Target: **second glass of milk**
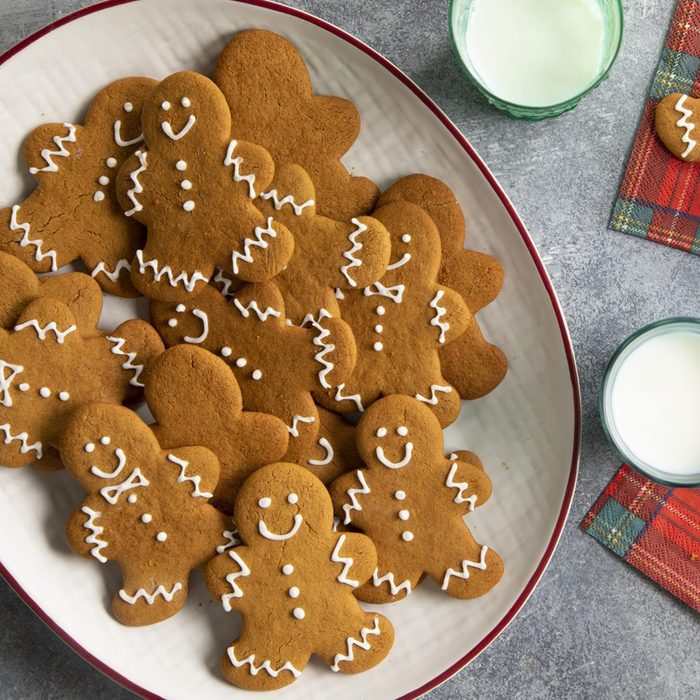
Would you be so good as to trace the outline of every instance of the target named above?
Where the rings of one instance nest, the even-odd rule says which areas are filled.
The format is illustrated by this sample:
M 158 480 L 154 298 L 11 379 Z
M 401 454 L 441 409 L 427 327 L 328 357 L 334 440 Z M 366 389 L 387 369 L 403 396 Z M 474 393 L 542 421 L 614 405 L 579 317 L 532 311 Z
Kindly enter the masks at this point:
M 582 97 L 596 87 L 608 72 L 618 52 L 622 36 L 623 11 L 620 0 L 452 0 L 450 11 L 450 32 L 456 56 L 468 76 L 491 103 L 515 117 L 537 119 L 555 116 L 575 107 Z

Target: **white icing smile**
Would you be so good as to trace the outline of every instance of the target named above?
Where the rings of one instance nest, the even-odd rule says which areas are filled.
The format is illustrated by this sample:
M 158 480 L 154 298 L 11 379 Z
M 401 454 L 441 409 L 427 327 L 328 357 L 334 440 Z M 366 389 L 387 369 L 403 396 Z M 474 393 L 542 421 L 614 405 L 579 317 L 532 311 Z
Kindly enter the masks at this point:
M 413 449 L 413 442 L 407 442 L 404 447 L 404 456 L 399 462 L 393 462 L 386 457 L 382 447 L 378 447 L 375 449 L 375 453 L 379 461 L 385 466 L 392 469 L 399 469 L 404 467 L 411 461 Z
M 144 140 L 143 134 L 139 134 L 138 136 L 133 139 L 127 140 L 122 137 L 121 132 L 121 127 L 122 123 L 121 120 L 116 120 L 114 123 L 114 140 L 117 145 L 121 147 L 128 147 L 136 144 Z
M 409 262 L 411 258 L 411 253 L 405 253 L 398 261 L 392 263 L 387 266 L 387 270 L 394 270 L 399 268 L 403 266 Z
M 281 541 L 288 540 L 296 535 L 303 521 L 301 514 L 296 514 L 294 517 L 294 525 L 286 534 L 278 534 L 270 531 L 265 523 L 262 519 L 259 522 L 259 531 L 262 536 L 270 540 Z
M 184 336 L 183 340 L 188 343 L 193 344 L 202 344 L 207 338 L 209 329 L 208 316 L 205 312 L 197 308 L 196 308 L 191 311 L 192 315 L 200 320 L 202 324 L 202 330 L 199 336 Z M 184 309 L 184 305 L 178 305 L 177 310 L 182 312 Z
M 174 141 L 178 141 L 186 135 L 194 125 L 196 121 L 196 116 L 191 113 L 186 123 L 179 132 L 174 132 L 170 121 L 163 121 L 161 124 L 163 132 L 171 139 Z

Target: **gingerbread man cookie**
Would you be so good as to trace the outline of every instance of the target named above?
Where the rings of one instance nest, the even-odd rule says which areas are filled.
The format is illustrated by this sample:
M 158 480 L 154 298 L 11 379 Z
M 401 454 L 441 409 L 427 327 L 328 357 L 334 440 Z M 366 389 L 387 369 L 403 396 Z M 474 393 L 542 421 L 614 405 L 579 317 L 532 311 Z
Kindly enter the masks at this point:
M 700 161 L 700 148 L 698 148 L 698 141 L 700 132 L 697 127 L 700 116 L 700 105 L 698 100 L 687 95 L 678 93 L 674 93 L 665 97 L 657 104 L 655 114 L 655 123 L 657 134 L 666 148 L 676 157 L 687 162 L 695 162 Z
M 354 217 L 347 222 L 336 221 L 316 213 L 314 184 L 304 170 L 296 165 L 285 165 L 278 169 L 271 188 L 259 195 L 259 208 L 266 217 L 275 217 L 292 232 L 295 242 L 294 252 L 286 268 L 274 279 L 284 298 L 287 316 L 293 323 L 300 325 L 308 318 L 317 318 L 320 310 L 324 309 L 333 316 L 338 316 L 340 311 L 334 289 L 339 289 L 341 294 L 346 290 L 363 288 L 377 281 L 386 271 L 390 254 L 390 235 L 379 221 L 370 217 Z
M 440 238 L 434 223 L 427 213 L 413 203 L 396 201 L 379 208 L 373 215 L 385 225 L 392 237 L 392 261 L 381 281 L 364 289 L 345 293 L 340 301 L 341 316 L 351 327 L 356 339 L 358 354 L 357 366 L 351 378 L 332 391 L 314 394 L 320 403 L 330 409 L 345 413 L 363 410 L 382 395 L 405 394 L 417 398 L 433 410 L 444 427 L 454 421 L 460 411 L 460 398 L 458 393 L 442 375 L 438 351 L 463 333 L 471 320 L 471 315 L 462 298 L 453 290 L 437 283 L 440 261 Z
M 132 260 L 143 239 L 143 228 L 134 220 L 125 217 L 116 197 L 115 180 L 119 167 L 143 139 L 140 122 L 142 105 L 157 82 L 149 78 L 133 77 L 116 81 L 99 92 L 90 105 L 84 125 L 62 124 L 45 124 L 34 130 L 25 141 L 24 157 L 39 185 L 24 202 L 0 212 L 0 249 L 20 258 L 38 273 L 53 270 L 81 258 L 92 275 L 105 291 L 122 296 L 137 296 L 129 275 Z
M 379 199 L 379 206 L 394 201 L 409 201 L 422 207 L 431 217 L 439 230 L 442 249 L 442 259 L 438 281 L 461 295 L 470 311 L 475 314 L 495 299 L 502 288 L 504 276 L 503 266 L 497 259 L 489 255 L 464 248 L 465 222 L 463 212 L 452 191 L 444 182 L 426 175 L 416 174 L 402 178 L 384 192 Z M 486 341 L 474 315 L 463 334 L 439 350 L 442 372 L 448 383 L 455 387 L 463 399 L 476 399 L 488 394 L 503 380 L 507 369 L 507 358 L 498 347 Z
M 16 320 L 13 330 L 0 329 L 0 464 L 10 467 L 21 467 L 35 462 L 39 467 L 50 469 L 61 468 L 55 452 L 63 428 L 70 414 L 81 404 L 91 401 L 119 404 L 135 396 L 142 386 L 141 375 L 145 363 L 162 351 L 163 346 L 154 329 L 144 321 L 132 320 L 123 323 L 109 335 L 86 334 L 69 308 L 57 299 L 39 298 L 30 303 Z
M 475 455 L 465 452 L 454 454 L 447 460 L 443 455 L 443 437 L 439 422 L 423 403 L 404 396 L 391 396 L 375 403 L 365 412 L 358 426 L 357 443 L 360 456 L 367 467 L 345 475 L 334 481 L 330 488 L 336 512 L 344 525 L 353 527 L 370 536 L 377 547 L 378 563 L 370 581 L 356 591 L 359 598 L 372 603 L 387 603 L 406 597 L 428 575 L 451 596 L 464 599 L 477 597 L 489 591 L 502 577 L 503 564 L 499 556 L 487 546 L 478 544 L 465 524 L 462 517 L 491 494 L 490 482 Z
M 89 493 L 72 515 L 66 527 L 67 539 L 72 548 L 83 557 L 93 557 L 101 563 L 111 560 L 118 561 L 123 572 L 123 585 L 113 597 L 112 609 L 116 618 L 125 625 L 147 625 L 167 619 L 179 611 L 187 600 L 189 571 L 205 564 L 217 551 L 223 551 L 230 545 L 229 519 L 208 503 L 218 481 L 219 466 L 215 455 L 204 447 L 185 446 L 164 450 L 150 429 L 128 408 L 94 402 L 78 408 L 68 420 L 60 444 L 61 455 L 68 471 Z
M 178 345 L 166 351 L 150 364 L 145 376 L 145 397 L 157 424 L 151 426 L 162 448 L 173 448 L 183 444 L 197 444 L 209 449 L 220 459 L 221 475 L 213 493 L 212 504 L 226 513 L 232 513 L 234 499 L 243 480 L 261 466 L 280 460 L 287 450 L 289 436 L 286 426 L 279 418 L 261 413 L 243 412 L 241 393 L 234 375 L 224 361 L 198 346 Z
M 235 507 L 235 516 L 243 543 L 214 558 L 206 567 L 206 581 L 211 594 L 221 601 L 226 611 L 237 610 L 243 615 L 243 630 L 222 656 L 222 672 L 230 683 L 246 689 L 271 690 L 288 685 L 300 676 L 312 654 L 317 654 L 334 672 L 355 673 L 369 669 L 384 659 L 393 645 L 394 633 L 391 623 L 383 615 L 363 611 L 352 593 L 371 576 L 376 560 L 374 546 L 369 538 L 355 533 L 336 533 L 332 531 L 333 513 L 331 501 L 321 482 L 308 472 L 295 465 L 279 463 L 264 467 L 248 479 L 240 490 Z
M 350 375 L 355 362 L 356 352 L 351 330 L 341 319 L 325 318 L 315 322 L 308 328 L 298 328 L 287 323 L 282 295 L 273 282 L 243 286 L 230 301 L 209 284 L 195 299 L 177 303 L 154 302 L 151 306 L 153 322 L 168 347 L 182 342 L 198 345 L 222 357 L 235 373 L 243 398 L 243 408 L 268 413 L 283 419 L 290 436 L 289 447 L 285 457 L 287 461 L 305 460 L 313 448 L 319 428 L 319 415 L 310 392 L 336 386 Z
M 355 142 L 360 130 L 360 117 L 354 105 L 348 100 L 332 96 L 320 96 L 313 94 L 308 70 L 297 50 L 289 41 L 272 32 L 254 29 L 238 33 L 220 54 L 213 78 L 225 95 L 231 110 L 237 134 L 242 138 L 260 144 L 269 151 L 278 167 L 288 164 L 299 164 L 311 176 L 316 188 L 317 213 L 344 222 L 371 211 L 378 194 L 376 186 L 368 178 L 351 176 L 340 160 Z
M 217 266 L 251 281 L 268 279 L 281 271 L 292 255 L 294 241 L 289 231 L 271 216 L 265 217 L 256 209 L 253 199 L 272 182 L 274 166 L 269 154 L 259 146 L 232 138 L 230 113 L 223 95 L 209 79 L 193 72 L 181 72 L 166 78 L 152 92 L 144 105 L 142 121 L 145 144 L 122 168 L 119 174 L 118 194 L 127 216 L 145 224 L 148 230 L 146 246 L 137 252 L 132 278 L 137 288 L 149 297 L 165 301 L 182 300 L 203 289 Z

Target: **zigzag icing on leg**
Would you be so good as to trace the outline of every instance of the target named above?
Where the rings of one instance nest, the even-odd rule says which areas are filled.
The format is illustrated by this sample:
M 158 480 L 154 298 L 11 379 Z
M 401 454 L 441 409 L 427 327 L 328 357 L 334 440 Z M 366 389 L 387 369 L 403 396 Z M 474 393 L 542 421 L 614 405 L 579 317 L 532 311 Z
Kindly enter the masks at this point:
M 269 316 L 273 316 L 278 318 L 281 316 L 281 312 L 269 306 L 266 307 L 265 310 L 261 310 L 256 300 L 251 301 L 245 306 L 236 298 L 234 298 L 234 304 L 244 318 L 249 318 L 251 310 L 255 313 L 261 321 L 266 321 Z
M 365 411 L 361 402 L 361 398 L 360 394 L 347 395 L 343 395 L 342 392 L 345 387 L 345 383 L 340 383 L 336 389 L 336 392 L 334 396 L 334 401 L 354 401 L 359 411 Z
M 343 253 L 343 257 L 350 261 L 341 267 L 341 272 L 345 277 L 351 287 L 356 287 L 356 281 L 349 275 L 349 270 L 362 265 L 362 261 L 354 256 L 358 252 L 363 249 L 363 245 L 357 240 L 358 236 L 367 230 L 367 226 L 365 225 L 356 218 L 351 219 L 352 224 L 357 227 L 349 234 L 348 238 L 351 243 L 351 248 Z
M 485 570 L 487 567 L 485 559 L 488 548 L 486 545 L 482 545 L 479 562 L 464 560 L 461 563 L 461 570 L 457 570 L 450 568 L 447 569 L 442 584 L 442 590 L 447 590 L 450 578 L 454 576 L 458 578 L 466 580 L 470 578 L 469 568 L 474 568 L 480 570 Z
M 85 539 L 85 543 L 95 545 L 91 550 L 92 556 L 102 563 L 106 563 L 108 559 L 101 554 L 101 550 L 108 546 L 109 544 L 105 541 L 98 538 L 104 531 L 103 527 L 96 524 L 96 520 L 102 515 L 100 511 L 95 511 L 85 505 L 80 510 L 89 517 L 84 523 L 83 527 L 92 533 Z
M 406 580 L 396 585 L 395 574 L 392 572 L 388 572 L 380 577 L 378 574 L 378 569 L 375 569 L 372 576 L 372 582 L 375 587 L 379 587 L 385 582 L 389 584 L 391 595 L 395 596 L 403 590 L 405 590 L 407 595 L 411 593 L 412 589 L 410 581 Z
M 45 340 L 49 331 L 54 333 L 58 344 L 63 344 L 66 336 L 68 335 L 77 329 L 77 325 L 72 325 L 61 331 L 59 330 L 55 321 L 51 321 L 42 327 L 36 319 L 32 319 L 14 327 L 14 331 L 20 331 L 29 327 L 34 328 L 37 335 L 40 340 Z
M 138 149 L 134 155 L 139 159 L 139 166 L 131 172 L 129 176 L 134 186 L 127 191 L 127 196 L 133 205 L 131 209 L 125 212 L 125 215 L 129 217 L 143 209 L 143 205 L 138 200 L 136 195 L 144 192 L 143 187 L 138 177 L 147 169 L 147 153 Z
M 227 649 L 228 656 L 232 665 L 236 668 L 248 665 L 252 676 L 256 676 L 260 671 L 264 671 L 275 679 L 281 672 L 286 671 L 290 672 L 296 678 L 300 678 L 301 672 L 289 661 L 286 662 L 277 669 L 273 668 L 270 660 L 265 660 L 258 666 L 255 665 L 255 655 L 252 654 L 242 660 L 238 660 L 234 651 L 236 647 L 232 646 Z
M 232 592 L 221 595 L 222 605 L 225 611 L 230 612 L 232 607 L 230 602 L 232 598 L 241 598 L 244 594 L 242 590 L 235 581 L 241 577 L 246 577 L 250 575 L 250 569 L 241 557 L 235 551 L 230 550 L 227 555 L 239 566 L 240 571 L 227 574 L 225 579 L 231 587 Z
M 125 259 L 119 259 L 111 272 L 106 262 L 99 262 L 94 268 L 90 274 L 94 278 L 101 273 L 108 277 L 113 282 L 117 282 L 120 275 L 123 270 L 131 271 L 131 263 Z
M 28 222 L 22 223 L 17 223 L 17 216 L 20 206 L 15 204 L 12 208 L 10 224 L 10 229 L 14 231 L 19 230 L 24 232 L 18 244 L 22 247 L 33 246 L 35 249 L 34 258 L 38 263 L 48 257 L 51 261 L 51 271 L 57 271 L 57 254 L 55 250 L 50 249 L 46 252 L 42 251 L 43 239 L 31 239 L 29 235 L 31 226 Z
M 76 127 L 69 123 L 63 123 L 63 126 L 68 130 L 68 134 L 62 137 L 57 135 L 52 138 L 58 149 L 53 151 L 47 148 L 41 150 L 41 156 L 47 164 L 44 168 L 31 167 L 29 171 L 32 175 L 41 172 L 54 172 L 58 171 L 58 165 L 53 161 L 53 157 L 70 157 L 69 151 L 65 148 L 64 143 L 72 143 L 76 142 Z
M 356 498 L 357 494 L 369 494 L 371 491 L 366 481 L 362 470 L 356 470 L 355 474 L 362 488 L 351 488 L 347 490 L 347 496 L 350 498 L 351 502 L 343 505 L 343 510 L 345 514 L 344 524 L 348 524 L 352 521 L 351 511 L 353 510 L 362 511 L 362 507 Z
M 293 209 L 295 215 L 300 216 L 304 209 L 304 208 L 315 205 L 315 200 L 310 199 L 301 204 L 297 204 L 293 196 L 290 194 L 280 198 L 276 188 L 260 194 L 260 198 L 267 200 L 272 199 L 274 206 L 277 211 L 280 211 L 284 205 L 290 205 Z
M 106 336 L 106 340 L 112 342 L 113 346 L 111 350 L 112 354 L 123 356 L 127 358 L 121 365 L 124 370 L 130 370 L 134 372 L 134 376 L 130 380 L 130 384 L 137 387 L 144 387 L 143 383 L 138 380 L 143 370 L 143 365 L 133 363 L 137 356 L 137 352 L 127 352 L 122 349 L 127 341 L 123 338 L 112 336 Z
M 264 234 L 272 238 L 276 238 L 277 232 L 272 228 L 273 218 L 268 216 L 266 228 L 256 226 L 254 230 L 254 238 L 245 238 L 243 246 L 244 252 L 232 251 L 232 269 L 236 275 L 239 271 L 238 264 L 239 258 L 242 262 L 253 263 L 251 248 L 258 247 L 264 250 L 269 246 L 268 242 L 263 239 Z
M 340 653 L 335 655 L 333 664 L 330 669 L 337 673 L 340 669 L 339 664 L 345 662 L 350 662 L 354 660 L 354 647 L 357 647 L 367 652 L 371 647 L 368 637 L 371 635 L 380 635 L 379 618 L 375 616 L 374 621 L 374 625 L 372 628 L 366 627 L 362 628 L 360 634 L 360 639 L 349 637 L 346 639 L 347 653 L 345 654 Z
M 312 343 L 321 348 L 314 356 L 315 360 L 321 364 L 324 368 L 318 373 L 319 381 L 323 388 L 328 389 L 332 387 L 325 377 L 334 369 L 334 364 L 325 358 L 328 353 L 332 353 L 335 349 L 335 344 L 324 342 L 331 334 L 329 329 L 323 327 L 320 322 L 324 318 L 330 318 L 331 314 L 327 310 L 322 308 L 319 312 L 318 317 L 318 321 L 314 320 L 310 323 L 318 332 Z
M 142 597 L 149 605 L 153 605 L 155 601 L 158 597 L 162 597 L 167 602 L 171 602 L 178 591 L 182 590 L 182 583 L 176 582 L 169 592 L 163 584 L 157 586 L 153 593 L 149 593 L 142 588 L 135 592 L 133 596 L 126 593 L 125 589 L 120 589 L 119 594 L 120 598 L 131 605 L 134 605 Z
M 153 272 L 154 281 L 159 282 L 164 275 L 166 276 L 170 285 L 174 287 L 181 283 L 188 292 L 192 292 L 198 281 L 207 283 L 209 279 L 196 270 L 190 275 L 183 271 L 176 276 L 174 276 L 172 269 L 168 264 L 159 268 L 157 258 L 144 262 L 143 250 L 137 250 L 136 255 L 139 266 L 139 273 L 145 274 L 146 269 L 150 268 Z
M 248 195 L 250 199 L 254 199 L 257 196 L 254 188 L 255 179 L 255 175 L 251 173 L 247 175 L 241 174 L 240 168 L 243 162 L 243 158 L 239 156 L 233 158 L 233 154 L 237 146 L 237 140 L 233 139 L 228 146 L 226 155 L 224 161 L 224 165 L 227 166 L 233 165 L 234 167 L 233 179 L 236 183 L 243 181 L 247 182 L 248 186 Z
M 430 390 L 431 394 L 429 398 L 418 393 L 415 394 L 415 398 L 420 401 L 427 403 L 431 405 L 437 405 L 438 402 L 437 393 L 449 393 L 452 391 L 452 387 L 448 385 L 444 386 L 435 384 L 430 386 Z
M 345 557 L 341 556 L 340 552 L 346 539 L 346 534 L 341 534 L 332 553 L 331 558 L 332 562 L 343 564 L 343 568 L 336 580 L 353 588 L 359 586 L 359 581 L 347 578 L 347 575 L 354 563 L 353 557 Z
M 30 451 L 35 451 L 37 454 L 37 459 L 42 459 L 43 455 L 41 442 L 37 441 L 30 445 L 28 442 L 29 437 L 27 432 L 23 432 L 13 435 L 10 430 L 11 426 L 8 422 L 0 425 L 0 429 L 4 434 L 4 444 L 9 445 L 11 442 L 16 441 L 20 442 L 20 451 L 23 455 Z

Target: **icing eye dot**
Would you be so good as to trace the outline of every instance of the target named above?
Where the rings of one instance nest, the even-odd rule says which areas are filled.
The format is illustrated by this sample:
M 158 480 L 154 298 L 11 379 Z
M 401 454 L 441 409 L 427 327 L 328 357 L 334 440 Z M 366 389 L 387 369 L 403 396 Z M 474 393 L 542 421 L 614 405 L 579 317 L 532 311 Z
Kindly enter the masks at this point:
M 112 157 L 108 157 L 110 158 L 107 158 L 106 163 L 107 167 L 112 168 L 116 167 L 118 162 L 116 158 Z
M 70 396 L 69 392 L 65 391 L 61 391 L 58 395 L 59 400 L 63 401 L 64 402 L 69 400 Z
M 261 370 L 257 369 L 253 371 L 252 375 L 252 379 L 257 381 L 261 379 L 262 378 L 262 374 Z
M 262 497 L 264 498 L 259 499 L 258 504 L 261 508 L 266 508 L 270 507 L 271 503 L 271 498 L 267 497 Z
M 108 436 L 103 436 L 100 438 L 100 442 L 102 445 L 106 445 L 110 444 L 111 440 L 112 439 Z
M 47 387 L 41 387 L 39 391 L 40 396 L 44 398 L 48 398 L 51 394 L 51 390 Z
M 300 594 L 300 591 L 298 587 L 292 586 L 288 591 L 289 596 L 294 599 L 298 598 Z
M 166 111 L 170 109 L 171 107 L 171 103 L 168 101 L 163 101 L 161 105 L 161 108 Z
M 141 521 L 146 524 L 151 522 L 152 520 L 152 515 L 149 513 L 144 513 L 141 517 Z
M 181 181 L 181 188 L 184 190 L 191 190 L 192 188 L 192 182 L 186 179 Z
M 301 608 L 294 608 L 293 613 L 294 617 L 299 620 L 300 620 L 304 619 L 305 615 L 305 611 Z
M 110 178 L 104 175 L 103 175 L 99 177 L 98 181 L 100 185 L 105 186 L 109 184 L 110 182 Z
M 288 503 L 291 504 L 295 504 L 298 502 L 299 498 L 297 494 L 295 493 L 290 493 L 287 498 Z
M 381 316 L 385 314 L 385 307 L 380 305 L 376 309 L 376 313 Z
M 378 341 L 373 344 L 373 349 L 378 352 L 383 350 L 383 344 L 380 342 Z
M 94 193 L 93 198 L 94 201 L 97 202 L 103 201 L 105 199 L 105 195 L 103 191 L 98 191 Z
M 131 494 L 127 499 L 130 504 L 134 504 L 137 502 L 138 498 L 135 494 Z
M 129 113 L 133 111 L 133 104 L 129 102 L 125 102 L 123 106 L 125 112 Z
M 181 105 L 186 108 L 190 107 L 191 106 L 191 102 L 189 98 L 187 97 L 183 97 L 181 100 Z
M 90 453 L 94 452 L 95 448 L 95 447 L 94 443 L 87 443 L 84 448 L 85 452 Z
M 232 353 L 231 347 L 225 346 L 221 348 L 220 352 L 223 357 L 229 357 Z
M 176 307 L 176 312 L 181 313 L 185 311 L 186 310 L 186 306 L 185 305 L 180 303 Z
M 398 516 L 401 520 L 405 521 L 409 519 L 410 515 L 409 511 L 405 509 L 403 509 L 399 511 Z
M 27 383 L 21 383 L 18 388 L 19 388 L 20 391 L 25 392 L 29 390 L 30 389 L 30 385 Z
M 173 318 L 172 318 L 168 320 L 168 326 L 172 328 L 176 327 L 178 324 L 178 323 L 177 319 Z
M 294 571 L 294 566 L 290 564 L 284 564 L 281 570 L 284 575 L 291 575 Z
M 394 494 L 395 499 L 401 501 L 405 500 L 406 496 L 406 493 L 402 490 L 397 490 Z
M 185 171 L 187 168 L 187 163 L 183 160 L 178 160 L 175 167 L 179 171 Z
M 378 325 L 375 325 L 374 329 L 376 333 L 382 333 L 383 331 L 383 326 L 380 324 L 376 324 Z
M 187 200 L 182 205 L 184 210 L 188 212 L 192 211 L 195 207 L 195 203 L 191 200 Z
M 403 540 L 403 541 L 408 542 L 413 541 L 414 537 L 413 533 L 409 531 L 404 531 L 401 536 Z
M 405 234 L 403 234 L 401 240 L 405 243 L 409 243 L 411 240 L 411 235 L 407 233 Z
M 409 431 L 408 431 L 407 427 L 403 426 L 399 426 L 396 431 L 398 435 L 403 437 L 407 436 Z
M 241 368 L 246 366 L 247 362 L 246 358 L 242 357 L 238 358 L 237 357 L 236 363 L 235 363 L 237 367 Z
M 381 438 L 385 437 L 387 433 L 387 429 L 384 427 L 380 427 L 376 432 L 376 436 L 380 438 Z
M 160 531 L 156 536 L 157 541 L 162 542 L 166 541 L 168 536 L 166 532 L 165 532 Z

